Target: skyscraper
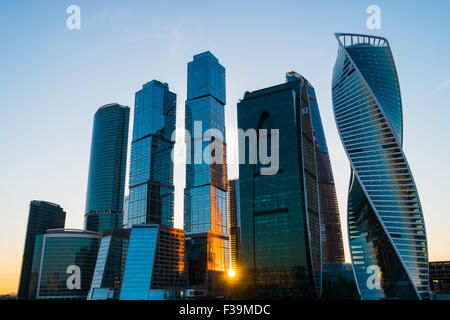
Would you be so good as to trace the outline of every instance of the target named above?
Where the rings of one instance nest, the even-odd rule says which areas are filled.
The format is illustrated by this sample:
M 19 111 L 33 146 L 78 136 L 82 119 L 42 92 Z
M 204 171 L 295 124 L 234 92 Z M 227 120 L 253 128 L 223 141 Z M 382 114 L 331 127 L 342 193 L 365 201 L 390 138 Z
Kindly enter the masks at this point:
M 242 261 L 243 273 L 252 292 L 258 297 L 315 299 L 321 297 L 322 277 L 319 184 L 316 146 L 317 132 L 314 126 L 315 98 L 310 84 L 305 78 L 298 76 L 283 84 L 251 92 L 247 92 L 237 106 L 238 128 L 242 129 L 248 142 L 243 149 L 240 142 L 239 156 L 245 155 L 245 164 L 240 160 L 239 169 Z M 274 157 L 279 152 L 279 165 L 268 174 L 265 169 L 269 164 L 263 164 L 261 152 L 266 145 L 267 155 Z M 259 160 L 251 164 L 250 157 L 252 144 L 257 144 Z
M 222 273 L 228 269 L 227 205 L 226 201 L 227 183 L 226 149 L 225 138 L 225 69 L 214 55 L 208 51 L 194 56 L 192 61 L 188 63 L 187 99 L 185 107 L 185 126 L 190 135 L 187 140 L 187 152 L 186 183 L 184 209 L 184 229 L 186 233 L 187 251 L 188 286 L 192 288 L 204 289 L 207 294 L 214 294 L 220 290 Z M 214 143 L 222 148 L 210 147 Z
M 345 262 L 341 225 L 334 179 L 325 136 L 315 92 L 313 86 L 306 86 L 310 104 L 312 124 L 314 129 L 315 139 L 315 151 L 317 166 L 320 206 L 321 235 L 322 249 L 322 264 Z M 295 72 L 288 72 L 286 75 L 286 81 L 293 81 L 301 79 L 303 77 Z
M 135 95 L 135 103 L 134 118 L 130 165 L 128 210 L 128 220 L 127 227 L 131 228 L 134 224 L 158 224 L 173 226 L 174 208 L 173 164 L 171 156 L 175 141 L 172 135 L 175 130 L 176 108 L 176 94 L 170 91 L 167 83 L 162 83 L 156 80 L 152 80 L 144 85 Z
M 36 241 L 36 237 L 46 233 L 47 229 L 59 228 L 63 228 L 65 223 L 66 212 L 58 205 L 50 202 L 33 200 L 30 204 L 27 229 L 22 264 L 21 274 L 17 298 L 20 299 L 28 299 L 30 292 L 29 293 L 33 259 Z M 34 283 L 36 283 L 36 279 L 33 279 Z
M 129 116 L 129 108 L 112 102 L 99 108 L 94 117 L 87 194 L 85 216 L 85 229 L 100 233 L 109 228 L 122 228 L 126 164 L 128 140 Z
M 228 183 L 227 199 L 228 221 L 228 227 L 230 255 L 229 257 L 230 261 L 230 269 L 231 275 L 235 274 L 237 270 L 240 266 L 241 255 L 240 238 L 240 216 L 239 193 L 239 179 L 229 180 Z
M 407 161 L 402 149 L 403 137 L 403 127 L 402 106 L 399 83 L 393 58 L 388 41 L 382 37 L 354 34 L 339 34 L 335 35 L 339 44 L 338 54 L 333 73 L 332 92 L 335 119 L 340 136 L 351 165 L 351 175 L 348 199 L 348 226 L 351 256 L 357 284 L 362 299 L 421 299 L 429 297 L 427 240 L 422 210 L 417 189 Z
M 185 286 L 184 259 L 185 239 L 183 230 L 178 229 L 162 225 L 150 224 L 152 225 L 134 225 L 131 231 L 131 235 L 120 296 L 120 300 L 163 300 L 176 299 L 181 297 L 181 293 Z

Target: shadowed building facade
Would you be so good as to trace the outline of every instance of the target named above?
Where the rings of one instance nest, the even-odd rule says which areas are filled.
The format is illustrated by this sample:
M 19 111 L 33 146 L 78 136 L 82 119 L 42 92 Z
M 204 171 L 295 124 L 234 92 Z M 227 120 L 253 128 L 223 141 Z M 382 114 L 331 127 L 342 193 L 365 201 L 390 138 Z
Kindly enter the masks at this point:
M 332 86 L 332 95 L 335 119 L 340 136 L 351 165 L 351 174 L 348 198 L 348 227 L 351 256 L 358 289 L 362 299 L 368 300 L 383 299 L 427 299 L 429 296 L 427 240 L 423 215 L 418 192 L 410 169 L 402 148 L 403 142 L 403 121 L 400 89 L 394 61 L 388 41 L 382 37 L 354 34 L 335 34 L 339 44 L 338 54 L 333 73 Z
M 223 276 L 229 265 L 228 258 L 227 211 L 227 176 L 225 130 L 225 69 L 219 62 L 216 57 L 208 51 L 194 56 L 193 61 L 188 63 L 187 100 L 185 107 L 185 126 L 190 135 L 186 142 L 187 148 L 186 182 L 184 208 L 184 229 L 186 233 L 186 247 L 188 278 L 188 287 L 197 289 L 205 294 L 220 294 Z M 209 145 L 213 143 L 222 147 L 216 149 Z
M 240 268 L 241 260 L 241 248 L 240 241 L 241 243 L 240 226 L 240 216 L 239 193 L 239 179 L 229 180 L 228 183 L 227 201 L 228 219 L 228 227 L 230 255 L 229 256 L 230 264 L 229 268 L 235 272 Z
M 259 158 L 255 165 L 249 162 L 249 143 L 239 150 L 240 156 L 245 155 L 245 164 L 240 161 L 239 172 L 241 227 L 242 265 L 244 274 L 251 293 L 260 298 L 313 299 L 321 297 L 322 281 L 322 268 L 321 245 L 319 185 L 316 149 L 316 137 L 313 120 L 313 110 L 312 103 L 314 99 L 312 87 L 304 77 L 289 78 L 286 83 L 252 92 L 247 92 L 237 106 L 238 127 L 245 132 L 250 129 L 258 130 L 258 155 L 260 151 L 262 138 L 267 138 L 268 154 L 279 151 L 279 169 L 273 174 L 265 175 Z M 279 141 L 278 148 L 270 149 L 273 138 Z
M 171 156 L 175 141 L 171 134 L 175 131 L 176 107 L 176 94 L 170 91 L 168 84 L 153 80 L 144 85 L 135 95 L 135 104 L 132 142 L 131 147 L 128 210 L 127 215 L 128 221 L 126 225 L 130 228 L 136 224 L 158 224 L 173 226 L 174 195 L 173 174 L 173 164 Z
M 450 300 L 450 261 L 434 261 L 429 263 L 430 289 L 433 295 L 433 299 L 442 300 Z
M 17 298 L 20 299 L 34 299 L 37 282 L 38 270 L 32 271 L 33 258 L 40 250 L 40 241 L 39 236 L 45 234 L 48 229 L 60 228 L 64 228 L 65 223 L 66 213 L 59 205 L 50 202 L 33 200 L 30 204 L 25 242 L 20 280 Z
M 38 263 L 39 265 L 39 275 L 36 294 L 36 299 L 73 299 L 86 300 L 91 284 L 93 274 L 96 263 L 99 246 L 101 238 L 101 234 L 94 232 L 84 230 L 70 229 L 52 229 L 42 236 L 41 253 Z
M 123 219 L 123 209 L 127 153 L 129 121 L 129 108 L 112 102 L 99 108 L 94 117 L 89 170 L 85 217 L 85 229 L 88 230 L 101 233 L 105 230 L 111 228 L 121 228 Z
M 344 250 L 339 210 L 333 174 L 326 141 L 315 91 L 312 86 L 307 86 L 307 91 L 308 95 L 315 141 L 315 152 L 317 167 L 318 180 L 320 204 L 321 238 L 322 246 L 322 260 L 323 264 L 334 263 L 341 263 L 345 262 Z M 288 72 L 286 75 L 286 82 L 290 81 L 301 80 L 302 76 L 295 72 Z
M 340 262 L 336 263 L 328 263 L 323 266 L 323 289 L 322 300 L 359 300 L 358 290 L 357 289 L 353 272 L 353 268 L 351 263 L 345 263 Z

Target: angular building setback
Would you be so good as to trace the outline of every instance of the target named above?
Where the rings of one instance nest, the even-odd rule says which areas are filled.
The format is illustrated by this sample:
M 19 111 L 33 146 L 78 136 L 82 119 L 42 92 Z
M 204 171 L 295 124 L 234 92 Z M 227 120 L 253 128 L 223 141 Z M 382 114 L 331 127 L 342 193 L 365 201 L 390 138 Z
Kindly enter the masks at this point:
M 131 229 L 109 229 L 103 232 L 90 289 L 88 296 L 88 300 L 97 300 L 118 299 L 122 282 L 126 258 L 129 242 Z
M 128 212 L 128 221 L 126 225 L 130 228 L 136 224 L 158 224 L 173 226 L 174 210 L 173 164 L 171 154 L 175 143 L 173 134 L 175 130 L 176 108 L 176 94 L 170 91 L 168 84 L 153 80 L 143 85 L 140 91 L 136 92 L 132 143 L 131 148 L 129 185 Z
M 305 78 L 298 76 L 283 84 L 252 92 L 247 92 L 237 106 L 238 127 L 244 131 L 251 130 L 258 130 L 259 145 L 257 154 L 259 154 L 262 140 L 267 137 L 268 154 L 279 151 L 279 167 L 275 174 L 265 175 L 263 170 L 266 166 L 258 159 L 256 164 L 250 163 L 249 154 L 250 150 L 247 142 L 245 149 L 239 148 L 239 156 L 246 155 L 245 164 L 240 161 L 239 174 L 242 250 L 242 267 L 249 286 L 257 297 L 264 297 L 294 299 L 313 299 L 321 297 L 322 281 L 322 272 L 319 185 L 317 170 L 316 137 L 312 114 L 315 98 L 312 94 L 312 87 Z M 273 138 L 276 142 L 271 150 Z
M 362 299 L 423 299 L 429 297 L 427 241 L 423 214 L 417 189 L 407 161 L 402 149 L 403 131 L 402 105 L 396 68 L 388 41 L 382 37 L 354 34 L 335 34 L 339 44 L 338 54 L 333 73 L 332 94 L 335 119 L 340 136 L 351 165 L 351 175 L 348 199 L 348 228 L 351 256 L 358 289 Z
M 101 233 L 105 230 L 111 228 L 119 228 L 122 226 L 127 152 L 128 140 L 129 116 L 130 108 L 112 102 L 99 108 L 94 117 L 87 194 L 85 216 L 85 229 L 88 230 Z
M 225 69 L 219 62 L 216 57 L 208 51 L 194 56 L 193 61 L 188 63 L 187 100 L 185 107 L 185 127 L 190 136 L 187 140 L 187 149 L 186 182 L 184 208 L 184 229 L 186 233 L 187 253 L 188 287 L 199 290 L 203 290 L 204 294 L 220 294 L 223 273 L 229 268 L 228 255 L 227 216 L 227 176 L 225 130 Z M 215 145 L 221 145 L 223 150 L 210 149 L 213 141 Z M 220 161 L 207 161 L 214 158 Z M 211 129 L 217 131 L 212 134 Z
M 134 225 L 131 231 L 131 235 L 120 296 L 120 300 L 160 300 L 179 299 L 185 286 L 184 261 L 185 244 L 184 231 L 179 229 L 161 225 L 152 224 L 150 225 Z
M 53 229 L 46 232 L 42 239 L 39 273 L 39 277 L 37 286 L 36 299 L 75 299 L 86 300 L 91 284 L 93 274 L 96 263 L 99 246 L 101 238 L 101 234 L 89 231 L 72 229 Z
M 34 298 L 37 284 L 37 278 L 38 270 L 32 271 L 33 258 L 36 254 L 36 250 L 40 252 L 40 239 L 36 240 L 37 236 L 45 234 L 48 229 L 59 228 L 64 228 L 65 223 L 66 213 L 59 205 L 50 202 L 33 200 L 30 204 L 27 229 L 23 257 L 21 273 L 17 299 L 25 299 Z

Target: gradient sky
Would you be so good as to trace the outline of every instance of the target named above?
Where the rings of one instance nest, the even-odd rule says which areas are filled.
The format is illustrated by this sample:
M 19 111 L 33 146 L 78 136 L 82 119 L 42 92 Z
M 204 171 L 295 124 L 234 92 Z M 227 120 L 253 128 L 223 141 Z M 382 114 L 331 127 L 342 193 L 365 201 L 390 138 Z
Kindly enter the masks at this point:
M 412 170 L 421 197 L 428 236 L 430 260 L 450 259 L 449 169 L 450 69 L 450 1 L 444 1 L 276 1 L 145 1 L 59 0 L 21 1 L 1 1 L 0 8 L 0 151 L 0 222 L 0 294 L 17 291 L 26 229 L 29 202 L 34 199 L 51 201 L 60 204 L 67 212 L 66 227 L 81 228 L 83 223 L 93 116 L 98 107 L 111 101 L 134 107 L 134 93 L 153 78 L 169 83 L 170 89 L 178 94 L 177 126 L 184 129 L 184 103 L 186 95 L 186 64 L 194 54 L 210 50 L 227 69 L 227 95 L 226 118 L 229 159 L 235 157 L 232 129 L 236 127 L 236 104 L 246 90 L 251 91 L 284 82 L 284 72 L 294 70 L 306 77 L 315 87 L 335 176 L 346 250 L 346 257 L 349 262 L 346 226 L 346 199 L 349 175 L 349 164 L 336 130 L 331 103 L 331 74 L 337 51 L 337 43 L 333 32 L 368 33 L 387 37 L 391 45 L 399 76 L 403 103 L 404 121 L 404 150 Z M 183 217 L 182 191 L 184 187 L 184 166 L 178 166 L 175 171 L 176 191 L 176 226 L 181 227 Z M 381 7 L 381 30 L 367 30 L 366 25 L 366 8 L 373 3 Z M 67 30 L 66 25 L 66 9 L 71 3 L 81 7 L 81 30 Z M 229 166 L 230 179 L 238 176 L 237 166 Z

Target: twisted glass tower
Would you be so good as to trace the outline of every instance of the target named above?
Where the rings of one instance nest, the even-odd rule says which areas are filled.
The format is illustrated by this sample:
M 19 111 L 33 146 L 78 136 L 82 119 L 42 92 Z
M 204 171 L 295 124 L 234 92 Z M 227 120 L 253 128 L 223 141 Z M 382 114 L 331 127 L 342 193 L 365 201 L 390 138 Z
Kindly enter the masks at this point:
M 402 106 L 398 78 L 393 58 L 388 41 L 381 37 L 353 34 L 336 34 L 339 44 L 338 56 L 334 67 L 332 85 L 332 95 L 335 119 L 340 136 L 351 165 L 351 175 L 348 199 L 348 228 L 351 256 L 358 289 L 362 299 L 423 299 L 429 297 L 427 240 L 422 210 L 418 194 L 412 174 L 402 149 L 403 135 Z

